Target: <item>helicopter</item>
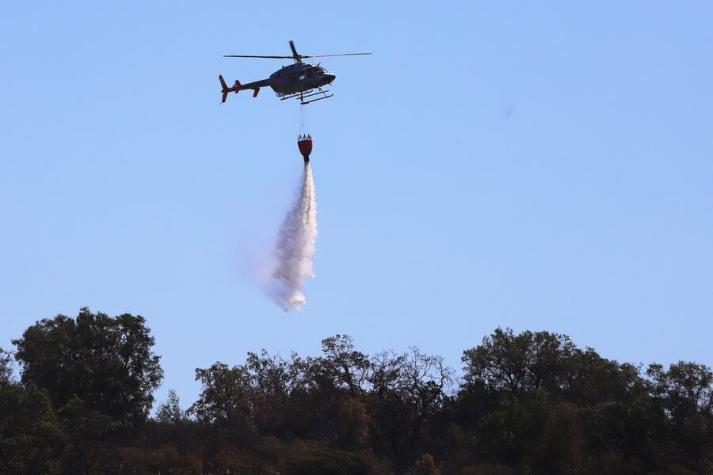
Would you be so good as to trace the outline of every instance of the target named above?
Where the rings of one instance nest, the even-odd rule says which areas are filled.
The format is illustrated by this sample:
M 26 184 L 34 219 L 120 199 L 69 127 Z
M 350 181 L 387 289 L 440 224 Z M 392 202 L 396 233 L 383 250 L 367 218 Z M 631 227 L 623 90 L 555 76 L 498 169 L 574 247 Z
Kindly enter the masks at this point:
M 284 66 L 269 76 L 269 78 L 243 84 L 236 80 L 233 86 L 229 87 L 223 77 L 219 74 L 222 98 L 221 103 L 225 103 L 229 93 L 233 92 L 237 94 L 240 90 L 247 89 L 253 90 L 253 97 L 257 97 L 261 87 L 271 87 L 281 100 L 296 99 L 303 105 L 329 98 L 334 96 L 327 88 L 337 77 L 319 64 L 315 65 L 303 62 L 303 59 L 342 56 L 353 56 L 368 55 L 372 53 L 353 53 L 314 55 L 302 55 L 298 53 L 292 40 L 290 40 L 289 45 L 292 52 L 292 56 L 264 55 L 249 55 L 229 54 L 222 57 L 235 58 L 288 59 L 293 59 L 294 63 L 288 66 Z

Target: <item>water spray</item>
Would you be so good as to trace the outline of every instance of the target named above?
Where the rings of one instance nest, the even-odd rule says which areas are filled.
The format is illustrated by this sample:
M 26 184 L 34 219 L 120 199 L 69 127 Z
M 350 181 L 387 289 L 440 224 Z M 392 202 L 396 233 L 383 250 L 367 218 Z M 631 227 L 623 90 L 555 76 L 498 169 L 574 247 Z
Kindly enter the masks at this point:
M 303 180 L 300 192 L 280 228 L 274 254 L 276 261 L 271 277 L 270 296 L 286 311 L 293 310 L 299 310 L 306 301 L 303 289 L 304 280 L 309 277 L 314 277 L 312 258 L 315 252 L 315 246 L 317 234 L 317 210 L 312 173 L 309 160 L 312 149 L 312 139 L 310 135 L 301 133 L 298 138 L 298 148 L 304 159 Z

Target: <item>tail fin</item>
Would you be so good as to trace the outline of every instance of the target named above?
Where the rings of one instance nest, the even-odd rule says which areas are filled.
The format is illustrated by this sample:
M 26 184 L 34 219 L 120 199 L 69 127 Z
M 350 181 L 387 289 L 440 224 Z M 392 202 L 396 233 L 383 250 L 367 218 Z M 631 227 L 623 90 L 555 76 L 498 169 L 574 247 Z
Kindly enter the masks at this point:
M 221 90 L 222 96 L 221 103 L 225 103 L 227 96 L 230 92 L 235 92 L 235 93 L 239 92 L 241 86 L 240 81 L 236 80 L 233 87 L 228 87 L 222 75 L 219 75 L 219 79 L 221 86 Z

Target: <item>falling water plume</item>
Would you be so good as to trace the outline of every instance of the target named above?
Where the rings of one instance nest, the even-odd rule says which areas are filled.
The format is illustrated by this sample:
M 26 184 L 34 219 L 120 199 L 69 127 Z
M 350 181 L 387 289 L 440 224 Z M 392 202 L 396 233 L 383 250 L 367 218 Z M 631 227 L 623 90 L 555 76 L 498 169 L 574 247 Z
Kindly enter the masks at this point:
M 305 163 L 302 188 L 295 202 L 282 223 L 275 248 L 274 255 L 276 261 L 275 266 L 271 273 L 271 284 L 269 290 L 270 296 L 286 311 L 293 310 L 299 310 L 306 301 L 303 291 L 303 283 L 306 278 L 314 276 L 312 258 L 315 252 L 315 246 L 317 234 L 317 215 L 316 202 L 312 172 L 309 163 Z

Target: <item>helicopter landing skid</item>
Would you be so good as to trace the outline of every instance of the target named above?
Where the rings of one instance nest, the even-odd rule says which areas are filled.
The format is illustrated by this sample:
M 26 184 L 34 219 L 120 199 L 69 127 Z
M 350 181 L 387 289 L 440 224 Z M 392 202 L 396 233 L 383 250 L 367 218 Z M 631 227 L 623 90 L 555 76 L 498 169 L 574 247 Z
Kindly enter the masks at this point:
M 334 94 L 329 94 L 326 92 L 321 92 L 322 96 L 317 98 L 306 101 L 304 99 L 300 101 L 300 104 L 304 105 L 321 100 L 327 99 L 333 97 Z M 316 93 L 319 94 L 321 93 Z
M 330 94 L 328 90 L 324 90 L 320 87 L 318 91 L 314 91 L 313 89 L 294 94 L 288 95 L 280 98 L 280 100 L 285 100 L 294 98 L 299 99 L 301 105 L 305 105 L 314 102 L 332 97 L 335 94 Z M 315 96 L 315 99 L 304 100 Z M 320 97 L 316 97 L 317 96 L 322 96 Z

